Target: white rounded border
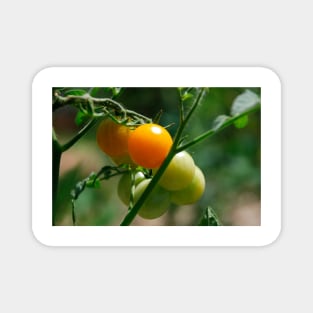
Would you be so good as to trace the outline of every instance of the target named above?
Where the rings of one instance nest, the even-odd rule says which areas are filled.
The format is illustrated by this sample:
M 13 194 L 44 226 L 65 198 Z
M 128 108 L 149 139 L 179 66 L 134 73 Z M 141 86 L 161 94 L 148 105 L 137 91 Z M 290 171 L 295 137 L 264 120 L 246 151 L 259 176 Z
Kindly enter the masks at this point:
M 261 67 L 51 67 L 42 70 L 35 76 L 32 86 L 32 227 L 34 235 L 38 241 L 45 245 L 52 246 L 265 246 L 276 240 L 280 233 L 281 227 L 281 84 L 277 75 L 272 70 Z M 198 87 L 261 87 L 262 106 L 261 113 L 261 226 L 223 226 L 219 227 L 173 226 L 143 227 L 92 226 L 76 227 L 51 225 L 52 205 L 52 154 L 51 133 L 52 114 L 51 105 L 52 97 L 51 88 L 57 86 L 73 86 L 77 87 L 100 86 L 143 87 L 175 87 L 179 86 Z

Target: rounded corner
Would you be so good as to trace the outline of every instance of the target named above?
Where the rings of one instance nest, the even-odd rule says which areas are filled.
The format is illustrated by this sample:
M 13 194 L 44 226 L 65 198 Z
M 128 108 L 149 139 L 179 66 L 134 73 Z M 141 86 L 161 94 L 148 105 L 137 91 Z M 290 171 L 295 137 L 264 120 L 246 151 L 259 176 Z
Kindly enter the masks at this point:
M 43 246 L 46 247 L 51 247 L 53 246 L 45 242 L 45 240 L 42 240 L 41 236 L 37 232 L 34 228 L 33 225 L 31 231 L 33 237 L 37 243 L 38 243 Z
M 281 237 L 282 229 L 281 224 L 278 229 L 273 232 L 273 233 L 268 239 L 265 243 L 261 244 L 262 247 L 268 247 L 276 243 L 279 238 Z
M 277 71 L 269 67 L 263 66 L 259 67 L 260 70 L 264 72 L 267 77 L 270 78 L 274 79 L 278 83 L 280 88 L 281 88 L 282 84 L 282 81 L 280 76 Z
M 47 72 L 49 72 L 55 68 L 56 67 L 49 66 L 47 67 L 45 67 L 40 69 L 33 75 L 32 82 L 32 86 L 36 85 L 37 81 L 41 80 L 43 78 L 47 75 Z

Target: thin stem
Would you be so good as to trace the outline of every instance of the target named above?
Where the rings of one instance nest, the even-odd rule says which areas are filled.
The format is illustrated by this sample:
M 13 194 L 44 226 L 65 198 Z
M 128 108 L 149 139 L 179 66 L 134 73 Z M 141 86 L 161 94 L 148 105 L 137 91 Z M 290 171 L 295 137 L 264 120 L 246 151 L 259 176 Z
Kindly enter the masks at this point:
M 200 102 L 200 100 L 202 97 L 205 91 L 204 87 L 203 89 L 202 87 L 201 90 L 198 95 L 193 105 L 189 111 L 188 112 L 187 116 L 183 119 L 182 120 L 176 134 L 175 135 L 174 144 L 173 144 L 176 148 L 179 142 L 183 131 L 190 118 Z
M 126 123 L 129 117 L 137 120 L 141 120 L 145 122 L 151 123 L 152 121 L 151 119 L 145 116 L 134 111 L 125 109 L 120 103 L 110 98 L 96 98 L 87 93 L 81 96 L 74 95 L 62 96 L 57 93 L 54 94 L 56 99 L 53 105 L 53 112 L 62 107 L 70 104 L 76 107 L 82 111 L 86 111 L 85 113 L 89 113 L 82 107 L 82 103 L 87 103 L 89 107 L 93 113 L 93 115 L 98 117 L 100 115 L 97 113 L 105 113 L 105 115 L 109 115 L 113 119 L 117 112 L 122 113 L 123 117 L 121 121 L 115 119 L 116 122 Z M 93 104 L 97 104 L 96 108 L 93 107 Z
M 243 116 L 259 110 L 260 108 L 260 104 L 259 104 L 242 113 L 235 116 L 231 117 L 224 122 L 218 129 L 211 129 L 207 131 L 195 138 L 191 141 L 179 147 L 178 146 L 177 152 L 180 152 L 187 149 L 196 144 L 207 138 L 208 138 L 217 133 L 218 133 L 227 127 L 233 124 L 235 121 Z
M 76 226 L 76 218 L 75 205 L 75 201 L 73 198 L 71 201 L 72 209 L 72 213 L 71 211 L 72 215 L 72 218 L 73 226 Z
M 134 199 L 135 185 L 135 171 L 133 170 L 130 171 L 131 179 L 131 189 L 129 202 L 129 206 L 130 208 L 133 207 L 134 203 Z
M 62 152 L 66 151 L 67 150 L 71 147 L 83 136 L 96 124 L 97 120 L 96 118 L 93 118 L 68 142 L 62 146 L 61 147 Z

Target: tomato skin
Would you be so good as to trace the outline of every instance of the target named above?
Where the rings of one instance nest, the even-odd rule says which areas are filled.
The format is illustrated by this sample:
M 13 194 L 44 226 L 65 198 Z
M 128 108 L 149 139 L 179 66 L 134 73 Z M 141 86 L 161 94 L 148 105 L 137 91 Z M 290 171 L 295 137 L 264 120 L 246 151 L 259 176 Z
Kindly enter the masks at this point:
M 144 124 L 135 129 L 129 136 L 128 141 L 128 151 L 130 156 L 135 163 L 143 167 L 152 169 L 160 166 L 165 159 L 169 152 L 171 148 L 173 141 L 171 136 L 166 129 L 159 125 L 150 123 L 148 124 Z
M 144 203 L 140 209 L 138 213 L 139 216 L 145 219 L 154 219 L 159 217 L 163 215 L 168 209 L 170 205 L 170 193 L 166 190 L 157 185 L 153 190 Z M 151 180 L 152 179 L 145 179 L 139 183 L 135 189 L 134 202 L 136 203 L 147 187 Z
M 111 157 L 117 157 L 125 155 L 128 153 L 128 138 L 132 131 L 129 127 L 115 122 L 109 118 L 105 118 L 100 124 L 97 131 L 96 137 L 98 145 L 102 151 Z
M 195 171 L 195 164 L 193 159 L 189 153 L 185 151 L 183 151 L 176 154 L 171 161 L 162 175 L 158 183 L 165 189 L 172 191 L 182 189 L 188 186 L 191 182 L 193 178 Z M 154 172 L 158 172 L 155 169 Z
M 196 165 L 194 177 L 191 182 L 186 188 L 176 191 L 171 192 L 171 202 L 172 202 L 177 205 L 184 205 L 191 204 L 196 202 L 200 199 L 204 192 L 205 188 L 205 178 L 203 173 Z
M 128 164 L 133 168 L 137 167 L 135 166 L 137 165 L 133 162 L 128 153 L 125 153 L 125 154 L 118 156 L 111 156 L 112 161 L 117 165 L 126 164 Z
M 125 172 L 121 177 L 118 183 L 117 191 L 120 199 L 126 206 L 128 206 L 130 201 L 131 187 L 131 173 L 129 172 Z M 134 174 L 136 176 L 135 177 L 134 183 L 136 187 L 141 181 L 145 180 L 145 175 L 141 172 L 139 171 Z

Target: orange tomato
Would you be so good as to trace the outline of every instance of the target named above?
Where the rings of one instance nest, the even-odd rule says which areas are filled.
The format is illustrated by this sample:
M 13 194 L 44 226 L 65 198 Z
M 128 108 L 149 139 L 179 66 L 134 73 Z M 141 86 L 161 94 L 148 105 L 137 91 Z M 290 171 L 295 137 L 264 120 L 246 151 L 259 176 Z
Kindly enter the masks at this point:
M 135 163 L 143 167 L 152 169 L 160 166 L 168 154 L 171 148 L 173 141 L 171 136 L 166 129 L 159 125 L 151 123 L 147 124 L 143 124 L 130 133 L 128 140 L 128 151 L 130 156 Z
M 128 140 L 129 136 L 132 131 L 129 127 L 115 122 L 109 118 L 105 118 L 100 124 L 98 128 L 96 138 L 97 136 L 97 142 L 100 149 L 108 155 L 112 157 L 119 157 L 124 156 L 128 154 Z

